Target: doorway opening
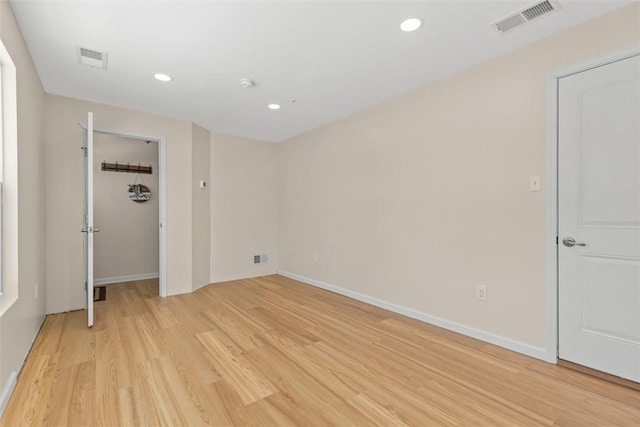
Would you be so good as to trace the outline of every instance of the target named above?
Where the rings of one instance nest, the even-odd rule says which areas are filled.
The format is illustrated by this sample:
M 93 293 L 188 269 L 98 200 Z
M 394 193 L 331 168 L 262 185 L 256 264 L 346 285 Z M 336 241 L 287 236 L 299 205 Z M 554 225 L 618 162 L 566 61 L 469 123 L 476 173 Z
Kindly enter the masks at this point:
M 142 255 L 155 255 L 156 262 L 147 258 L 147 271 L 149 265 L 156 266 L 149 271 L 127 274 L 121 272 L 126 271 L 133 272 L 131 264 L 128 270 L 114 270 L 119 263 L 117 257 L 114 261 L 113 239 L 104 239 L 110 241 L 102 250 L 107 259 L 97 271 L 91 265 L 92 278 L 96 278 L 98 286 L 118 281 L 135 280 L 158 277 L 158 295 L 165 298 L 168 294 L 167 274 L 166 223 L 166 141 L 164 137 L 154 135 L 93 127 L 92 123 L 88 128 L 92 130 L 92 153 L 91 164 L 95 166 L 90 181 L 90 185 L 86 185 L 85 192 L 85 201 L 95 199 L 94 179 L 98 173 L 107 174 L 112 179 L 114 175 L 127 176 L 123 178 L 129 184 L 136 184 L 140 181 L 148 182 L 149 178 L 136 178 L 136 174 L 116 172 L 102 172 L 101 164 L 103 160 L 110 163 L 119 159 L 101 159 L 101 149 L 108 146 L 108 142 L 114 143 L 120 146 L 129 144 L 129 149 L 142 146 L 153 151 L 155 155 L 151 162 L 153 174 L 157 177 L 151 181 L 155 187 L 152 196 L 157 202 L 155 209 L 150 205 L 155 212 L 155 219 L 148 218 L 146 226 L 153 225 L 153 227 L 145 227 L 144 235 L 153 234 L 151 245 L 155 248 Z M 87 307 L 89 311 L 89 326 L 92 325 L 93 309 L 92 298 L 87 291 Z M 119 191 L 126 197 L 125 202 L 136 204 L 128 195 L 129 185 Z M 113 202 L 112 197 L 107 197 L 100 203 L 109 204 Z M 98 152 L 94 153 L 93 140 L 97 141 Z M 135 234 L 135 227 L 130 227 L 128 233 Z M 95 232 L 99 229 L 98 221 L 94 221 L 96 225 Z M 86 142 L 87 128 L 83 127 Z M 109 271 L 120 271 L 120 273 L 106 273 Z M 85 271 L 87 259 L 85 247 Z M 91 197 L 88 197 L 87 191 L 91 191 Z M 98 257 L 101 250 L 98 246 Z M 113 258 L 109 259 L 109 252 Z M 107 144 L 101 147 L 106 140 Z M 141 163 L 140 166 L 149 166 Z M 150 229 L 155 228 L 155 233 Z M 137 163 L 129 161 L 130 164 Z M 93 263 L 93 253 L 91 257 Z M 94 284 L 92 279 L 92 288 Z
M 94 238 L 94 302 L 105 298 L 108 285 L 125 282 L 142 281 L 149 289 L 144 292 L 159 295 L 157 280 L 159 276 L 159 212 L 158 141 L 135 139 L 105 133 L 94 133 L 93 164 L 94 222 L 101 231 Z

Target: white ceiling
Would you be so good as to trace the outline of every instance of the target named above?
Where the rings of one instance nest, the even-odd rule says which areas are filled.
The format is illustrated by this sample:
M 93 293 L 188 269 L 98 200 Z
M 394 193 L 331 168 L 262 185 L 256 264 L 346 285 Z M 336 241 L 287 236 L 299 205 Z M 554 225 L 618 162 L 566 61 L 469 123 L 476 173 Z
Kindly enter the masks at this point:
M 632 2 L 608 0 L 560 0 L 561 10 L 532 22 L 505 35 L 498 35 L 491 27 L 492 23 L 537 1 L 507 1 L 225 1 L 11 0 L 11 4 L 46 92 L 194 121 L 212 131 L 273 141 L 285 140 L 441 78 Z M 77 64 L 76 46 L 108 52 L 108 71 Z M 414 34 L 399 31 L 399 21 L 408 16 L 422 17 L 426 24 Z M 151 77 L 156 71 L 170 74 L 175 79 L 169 83 L 158 82 Z M 242 89 L 238 81 L 244 77 L 253 78 L 258 84 L 252 89 Z M 278 112 L 267 109 L 268 103 L 278 103 L 283 106 Z

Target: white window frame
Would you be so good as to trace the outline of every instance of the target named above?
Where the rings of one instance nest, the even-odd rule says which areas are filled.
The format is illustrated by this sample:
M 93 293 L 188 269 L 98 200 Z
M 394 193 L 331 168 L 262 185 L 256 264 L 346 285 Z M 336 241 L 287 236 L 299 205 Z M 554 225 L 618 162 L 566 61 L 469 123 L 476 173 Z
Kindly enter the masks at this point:
M 0 246 L 0 317 L 13 305 L 18 298 L 18 213 L 18 170 L 17 166 L 18 154 L 17 127 L 17 76 L 16 67 L 2 41 L 0 39 L 0 179 L 1 183 L 0 200 L 1 209 Z
M 3 67 L 0 61 L 0 297 L 2 297 L 4 293 L 4 244 L 3 221 L 3 214 L 4 198 L 3 193 L 4 177 L 3 173 L 4 167 L 4 125 L 3 121 L 4 117 L 3 111 L 4 111 L 2 99 L 2 83 Z

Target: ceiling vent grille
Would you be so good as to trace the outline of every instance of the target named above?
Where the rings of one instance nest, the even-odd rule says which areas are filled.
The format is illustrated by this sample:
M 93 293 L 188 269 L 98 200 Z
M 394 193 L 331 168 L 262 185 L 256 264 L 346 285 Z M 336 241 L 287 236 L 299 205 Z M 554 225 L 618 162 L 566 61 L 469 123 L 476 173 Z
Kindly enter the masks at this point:
M 101 69 L 107 69 L 107 60 L 108 54 L 105 52 L 101 52 L 85 48 L 78 46 L 77 51 L 78 60 L 79 64 Z
M 498 31 L 503 33 L 526 23 L 527 21 L 519 14 L 511 16 L 500 21 L 495 24 L 495 26 Z
M 559 5 L 557 2 L 549 0 L 544 0 L 498 21 L 493 24 L 493 28 L 500 33 L 505 33 L 521 26 L 535 19 L 560 9 Z
M 549 13 L 553 12 L 555 9 L 549 1 L 543 1 L 521 12 L 522 15 L 529 21 Z

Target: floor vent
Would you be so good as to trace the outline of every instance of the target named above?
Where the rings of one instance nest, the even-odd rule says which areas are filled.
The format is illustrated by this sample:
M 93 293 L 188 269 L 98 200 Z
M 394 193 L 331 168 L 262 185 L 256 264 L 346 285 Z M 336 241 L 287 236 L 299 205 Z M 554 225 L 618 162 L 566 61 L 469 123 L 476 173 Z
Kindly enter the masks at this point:
M 93 298 L 94 302 L 101 301 L 105 301 L 106 299 L 106 286 L 95 286 L 94 289 L 94 293 Z
M 498 21 L 493 24 L 493 28 L 500 33 L 504 33 L 508 32 L 542 16 L 547 15 L 560 9 L 559 5 L 556 1 L 548 0 L 544 0 L 522 10 Z
M 85 48 L 78 46 L 77 49 L 78 62 L 82 65 L 85 65 L 101 69 L 107 69 L 107 59 L 108 55 L 107 52 L 101 52 Z

